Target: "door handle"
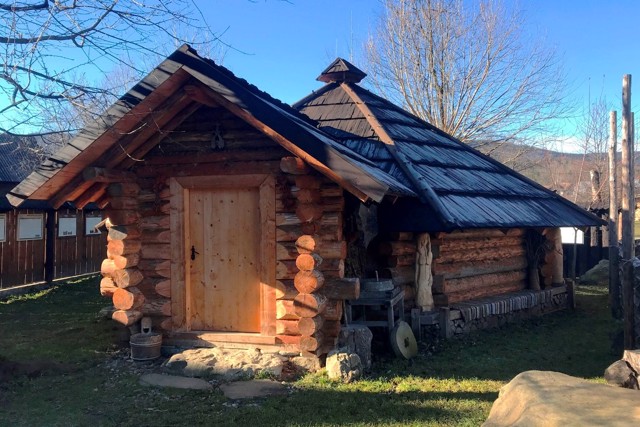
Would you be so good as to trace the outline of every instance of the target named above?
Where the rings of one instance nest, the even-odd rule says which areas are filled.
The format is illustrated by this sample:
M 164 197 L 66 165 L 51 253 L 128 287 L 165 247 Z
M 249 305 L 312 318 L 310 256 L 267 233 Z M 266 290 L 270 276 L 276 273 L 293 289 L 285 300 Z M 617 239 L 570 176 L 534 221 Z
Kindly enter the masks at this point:
M 195 260 L 197 254 L 199 254 L 200 253 L 195 250 L 195 246 L 192 245 L 191 250 L 191 260 Z

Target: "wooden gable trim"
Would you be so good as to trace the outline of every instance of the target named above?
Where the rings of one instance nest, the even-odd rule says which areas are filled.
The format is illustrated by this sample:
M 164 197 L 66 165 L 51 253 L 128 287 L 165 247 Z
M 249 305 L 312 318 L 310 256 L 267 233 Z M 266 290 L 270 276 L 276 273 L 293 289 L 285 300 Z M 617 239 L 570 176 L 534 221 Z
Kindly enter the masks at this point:
M 390 136 L 368 106 L 346 82 L 339 85 L 352 100 L 365 117 L 367 121 L 374 131 L 385 145 L 389 152 L 395 160 L 397 165 L 399 166 L 418 191 L 418 193 L 424 201 L 428 203 L 439 216 L 446 225 L 451 225 L 455 222 L 452 217 L 440 200 L 433 189 L 428 185 L 424 181 L 414 169 L 412 163 L 396 148 L 394 140 Z
M 86 191 L 90 189 L 94 183 L 84 180 L 81 174 L 72 178 L 66 185 L 56 192 L 54 196 L 49 199 L 49 204 L 55 209 L 59 208 L 67 201 L 71 201 L 82 195 Z
M 81 147 L 87 145 L 84 149 L 78 148 L 79 153 L 61 168 L 56 171 L 45 171 L 37 170 L 16 187 L 14 193 L 26 195 L 30 199 L 47 200 L 61 191 L 61 187 L 73 180 L 80 174 L 85 167 L 97 163 L 112 146 L 124 135 L 132 134 L 139 126 L 142 120 L 146 119 L 186 81 L 190 78 L 190 74 L 178 67 L 160 83 L 154 81 L 155 87 L 136 105 L 132 108 L 126 107 L 126 101 L 120 101 L 105 113 L 104 118 L 99 120 L 106 122 L 113 120 L 112 116 L 121 114 L 109 128 L 105 128 L 98 121 L 93 127 L 84 131 L 70 143 L 72 147 L 74 142 Z M 16 206 L 20 205 L 24 200 L 16 196 L 8 195 L 9 202 Z M 91 131 L 98 135 L 93 141 L 86 143 L 81 141 L 92 138 Z M 67 191 L 76 197 L 89 187 L 85 186 L 83 191 Z M 129 109 L 122 114 L 119 110 Z M 149 79 L 154 76 L 150 74 Z M 42 183 L 38 181 L 45 179 Z
M 165 100 L 154 108 L 147 117 L 140 121 L 134 131 L 124 134 L 118 139 L 115 140 L 113 145 L 104 154 L 104 160 L 103 162 L 106 167 L 114 168 L 127 160 L 140 160 L 136 155 L 136 150 L 146 142 L 147 140 L 163 130 L 164 126 L 177 114 L 191 104 L 190 98 L 181 90 L 177 88 L 175 93 L 170 94 Z
M 181 123 L 202 105 L 194 102 L 188 103 L 186 107 L 181 108 L 182 102 L 175 108 L 179 111 L 174 115 L 167 114 L 157 121 L 156 126 L 162 127 L 141 143 L 133 144 L 138 148 L 135 148 L 132 155 L 127 155 L 126 159 L 117 165 L 123 169 L 127 169 L 138 162 L 137 158 L 142 158 L 154 147 L 171 132 L 177 128 Z M 96 201 L 101 197 L 101 194 L 94 194 L 94 190 L 101 190 L 94 186 L 88 187 L 83 183 L 78 184 L 72 181 L 64 187 L 52 202 L 56 204 L 62 204 L 68 200 L 74 201 L 77 206 L 85 200 Z M 106 163 L 111 166 L 116 166 L 113 160 Z M 140 136 L 141 141 L 145 136 Z M 109 157 L 108 153 L 105 157 Z
M 278 143 L 291 153 L 301 158 L 315 169 L 327 177 L 341 186 L 363 202 L 369 201 L 370 197 L 365 193 L 347 181 L 342 178 L 322 163 L 271 128 L 253 116 L 250 112 L 238 105 L 228 100 L 204 84 L 186 85 L 184 90 L 191 95 L 195 101 L 211 107 L 222 106 L 240 118 Z
M 164 114 L 158 117 L 147 117 L 139 126 L 140 131 L 126 135 L 123 140 L 116 140 L 111 148 L 102 156 L 105 160 L 93 164 L 102 163 L 108 168 L 118 167 L 122 169 L 115 169 L 113 173 L 126 173 L 123 169 L 127 168 L 139 161 L 138 156 L 142 157 L 168 134 L 181 124 L 184 120 L 196 110 L 200 105 L 192 101 L 180 90 L 176 95 L 167 99 L 163 106 L 170 108 Z M 87 168 L 61 188 L 51 200 L 51 204 L 55 209 L 67 201 L 74 201 L 80 198 L 85 199 L 92 199 L 92 189 L 97 188 L 90 185 L 96 180 L 86 174 Z M 107 179 L 103 177 L 98 179 Z
M 122 168 L 128 168 L 139 162 L 137 159 L 142 159 L 151 150 L 172 132 L 177 128 L 190 116 L 202 106 L 199 103 L 193 102 L 184 107 L 179 109 L 177 113 L 172 117 L 154 134 L 136 148 L 133 152 L 132 156 L 128 156 L 122 163 Z

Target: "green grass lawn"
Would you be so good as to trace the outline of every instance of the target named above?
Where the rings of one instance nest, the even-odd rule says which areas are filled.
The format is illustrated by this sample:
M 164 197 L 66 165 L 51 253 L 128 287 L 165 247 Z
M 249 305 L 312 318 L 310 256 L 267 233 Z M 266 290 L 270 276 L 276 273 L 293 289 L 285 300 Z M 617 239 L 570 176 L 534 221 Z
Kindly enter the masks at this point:
M 599 379 L 607 366 L 621 356 L 610 351 L 609 336 L 616 326 L 609 318 L 606 289 L 602 287 L 577 287 L 577 311 L 551 314 L 545 317 L 439 344 L 431 354 L 423 354 L 409 362 L 387 357 L 376 361 L 373 372 L 367 378 L 352 384 L 334 383 L 321 373 L 307 376 L 292 384 L 292 394 L 236 404 L 227 401 L 219 391 L 207 392 L 148 388 L 139 385 L 136 363 L 114 363 L 116 328 L 112 321 L 99 319 L 96 314 L 107 302 L 98 295 L 99 279 L 85 279 L 31 296 L 0 303 L 0 425 L 35 426 L 112 426 L 183 425 L 306 426 L 356 425 L 360 426 L 425 425 L 477 426 L 484 421 L 501 387 L 519 372 L 533 369 L 552 370 L 590 379 Z

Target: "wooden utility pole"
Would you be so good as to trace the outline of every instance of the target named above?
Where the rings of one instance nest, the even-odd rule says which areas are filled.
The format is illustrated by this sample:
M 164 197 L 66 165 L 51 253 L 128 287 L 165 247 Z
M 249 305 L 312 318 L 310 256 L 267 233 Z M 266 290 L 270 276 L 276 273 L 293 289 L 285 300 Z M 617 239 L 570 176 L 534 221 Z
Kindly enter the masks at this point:
M 634 243 L 634 199 L 633 142 L 631 131 L 631 75 L 626 74 L 623 78 L 622 99 L 622 172 L 621 176 L 622 184 L 622 195 L 621 199 L 622 211 L 622 233 L 621 237 L 622 245 L 622 275 L 621 279 L 624 320 L 624 349 L 635 349 L 634 316 L 634 300 L 633 265 L 632 260 L 635 254 Z
M 608 153 L 609 161 L 609 219 L 608 223 L 609 253 L 609 300 L 613 319 L 622 319 L 622 313 L 619 270 L 618 220 L 617 176 L 617 111 L 610 111 L 609 149 Z

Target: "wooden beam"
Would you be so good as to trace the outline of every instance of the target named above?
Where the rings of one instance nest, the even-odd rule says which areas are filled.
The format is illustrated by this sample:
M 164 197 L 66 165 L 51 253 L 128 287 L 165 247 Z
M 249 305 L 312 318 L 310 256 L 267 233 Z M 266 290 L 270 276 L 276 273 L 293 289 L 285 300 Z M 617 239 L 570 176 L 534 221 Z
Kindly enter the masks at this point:
M 287 150 L 306 162 L 312 167 L 327 177 L 341 186 L 363 202 L 369 201 L 369 196 L 349 182 L 345 180 L 321 162 L 306 152 L 252 115 L 251 113 L 240 106 L 228 100 L 223 96 L 210 89 L 203 84 L 198 84 L 203 88 L 197 96 L 202 97 L 207 97 L 201 102 L 212 103 L 222 106 L 281 145 Z
M 94 183 L 83 180 L 82 175 L 78 175 L 61 188 L 52 198 L 51 196 L 49 203 L 55 209 L 59 209 L 65 202 L 74 200 L 91 187 Z
M 110 199 L 108 195 L 105 193 L 96 200 L 95 201 L 95 202 L 99 209 L 104 209 L 108 204 Z
M 168 121 L 162 126 L 162 129 L 157 132 L 137 147 L 131 157 L 127 158 L 122 162 L 122 166 L 126 168 L 133 166 L 137 159 L 143 159 L 146 154 L 151 150 L 172 132 L 190 116 L 202 106 L 194 102 L 183 107 Z
M 124 136 L 120 141 L 109 150 L 110 155 L 105 157 L 106 161 L 105 165 L 109 167 L 117 167 L 121 169 L 126 169 L 136 163 L 142 161 L 142 157 L 139 153 L 140 147 L 146 144 L 149 139 L 158 135 L 158 133 L 167 132 L 174 129 L 175 126 L 170 129 L 166 129 L 167 124 L 184 109 L 193 104 L 190 98 L 181 89 L 166 99 L 157 109 L 154 115 L 141 123 L 138 131 L 129 135 Z M 187 117 L 195 110 L 189 110 Z
M 280 160 L 286 151 L 280 147 L 268 147 L 270 148 L 235 151 L 220 151 L 207 153 L 203 152 L 189 153 L 178 153 L 161 157 L 155 157 L 145 160 L 145 165 L 178 165 L 176 164 L 190 165 L 204 163 L 236 162 L 241 161 L 264 160 Z
M 184 89 L 188 96 L 195 101 L 203 105 L 210 107 L 218 107 L 220 106 L 213 98 L 208 95 L 208 89 L 201 85 L 195 84 L 184 85 Z
M 105 194 L 107 185 L 106 183 L 96 182 L 92 186 L 79 196 L 75 199 L 74 204 L 77 209 L 83 209 L 86 205 L 99 199 L 103 195 Z
M 82 176 L 85 181 L 95 183 L 114 183 L 135 182 L 137 178 L 135 174 L 131 172 L 122 170 L 112 169 L 97 167 L 88 167 L 83 170 Z

